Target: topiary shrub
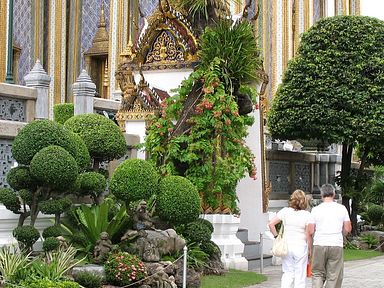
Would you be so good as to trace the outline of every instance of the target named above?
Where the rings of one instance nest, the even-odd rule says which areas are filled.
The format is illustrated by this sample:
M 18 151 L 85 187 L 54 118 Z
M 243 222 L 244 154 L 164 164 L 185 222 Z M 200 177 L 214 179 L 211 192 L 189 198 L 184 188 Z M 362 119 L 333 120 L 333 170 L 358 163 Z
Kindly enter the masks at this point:
M 61 214 L 66 211 L 71 207 L 72 203 L 72 202 L 68 197 L 64 197 L 64 198 L 44 200 L 39 203 L 39 207 L 40 211 L 44 214 Z
M 382 206 L 373 204 L 375 205 L 373 205 L 369 206 L 366 213 L 369 219 L 372 223 L 373 225 L 377 225 L 383 223 L 384 209 Z
M 106 279 L 108 283 L 119 286 L 124 286 L 129 285 L 138 281 L 146 277 L 147 273 L 146 268 L 143 262 L 136 256 L 130 254 L 126 252 L 120 252 L 115 254 L 111 254 L 108 259 L 104 264 L 105 271 L 106 275 Z
M 32 201 L 32 194 L 30 190 L 26 189 L 23 189 L 18 191 L 19 196 L 24 203 L 28 205 L 31 205 Z
M 110 186 L 110 190 L 116 198 L 128 202 L 143 199 L 147 199 L 158 192 L 158 187 L 159 175 L 151 163 L 147 161 L 139 159 L 128 159 L 118 166 L 111 177 Z
M 39 232 L 36 228 L 32 226 L 26 225 L 27 226 L 22 226 L 16 227 L 13 231 L 13 236 L 21 243 L 27 248 L 32 248 L 32 245 L 38 240 L 40 236 Z
M 22 166 L 12 168 L 8 173 L 7 176 L 7 182 L 12 188 L 16 190 L 27 189 L 34 189 L 37 185 L 36 181 L 30 173 L 30 171 L 28 167 Z
M 48 120 L 37 120 L 30 123 L 23 128 L 14 139 L 12 147 L 12 154 L 15 160 L 20 164 L 28 165 L 37 152 L 46 147 L 52 145 L 60 146 L 69 152 L 73 157 L 75 154 L 76 148 L 67 130 L 61 125 L 55 122 Z
M 200 198 L 196 187 L 186 178 L 179 176 L 168 176 L 160 181 L 160 191 L 157 200 L 157 209 L 160 217 L 172 223 L 180 224 L 192 222 L 198 218 L 200 211 Z
M 65 122 L 65 127 L 79 135 L 85 143 L 92 158 L 96 159 L 98 162 L 122 157 L 127 150 L 125 139 L 123 134 L 118 126 L 111 120 L 101 115 L 95 114 L 83 114 L 72 117 Z
M 30 171 L 33 176 L 42 184 L 50 187 L 54 189 L 62 190 L 68 187 L 68 183 L 71 183 L 75 181 L 78 175 L 78 166 L 75 160 L 70 153 L 61 147 L 52 145 L 42 149 L 34 156 L 30 164 Z
M 42 235 L 43 238 L 46 239 L 50 237 L 57 237 L 61 235 L 61 229 L 60 225 L 53 225 L 48 227 L 43 230 Z
M 46 252 L 55 250 L 60 246 L 60 242 L 57 238 L 53 237 L 47 237 L 43 243 L 43 250 Z
M 102 286 L 104 279 L 101 275 L 98 275 L 90 272 L 83 271 L 76 273 L 74 276 L 74 280 L 82 286 L 86 288 L 98 288 L 102 287 Z
M 15 213 L 17 213 L 21 208 L 21 204 L 19 199 L 16 193 L 12 190 L 8 188 L 0 188 L 0 203 L 1 203 L 9 210 Z
M 75 146 L 75 153 L 74 157 L 80 169 L 85 169 L 89 167 L 91 163 L 91 158 L 87 147 L 85 143 L 79 135 L 71 131 L 69 131 L 70 136 Z
M 212 223 L 206 219 L 200 218 L 199 218 L 195 221 L 202 224 L 206 226 L 207 226 L 211 233 L 211 235 L 214 231 L 214 227 Z
M 74 116 L 74 104 L 72 103 L 63 103 L 59 104 L 55 104 L 53 108 L 54 120 L 56 122 L 63 124 L 70 118 Z
M 83 195 L 90 195 L 93 197 L 97 197 L 99 196 L 105 191 L 106 187 L 106 178 L 101 174 L 97 172 L 85 172 L 80 174 L 77 178 L 78 192 L 78 194 Z
M 210 256 L 217 255 L 217 254 L 222 252 L 220 252 L 220 248 L 212 241 L 208 241 L 200 244 L 200 246 L 201 250 Z
M 188 242 L 192 242 L 198 244 L 199 244 L 210 241 L 212 232 L 211 231 L 208 226 L 204 224 L 200 221 L 194 221 L 185 225 L 185 228 L 182 234 L 187 240 Z

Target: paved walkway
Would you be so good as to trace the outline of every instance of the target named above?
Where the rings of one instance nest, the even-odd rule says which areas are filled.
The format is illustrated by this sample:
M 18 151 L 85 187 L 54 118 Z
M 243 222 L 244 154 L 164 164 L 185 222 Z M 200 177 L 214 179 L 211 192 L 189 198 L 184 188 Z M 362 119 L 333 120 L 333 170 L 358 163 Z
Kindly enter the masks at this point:
M 364 288 L 384 288 L 384 256 L 380 256 L 374 258 L 362 260 L 350 261 L 345 262 L 344 269 L 344 278 L 342 288 L 355 288 L 359 287 Z M 268 280 L 264 282 L 257 285 L 250 286 L 247 288 L 280 288 L 281 270 L 281 266 L 271 266 L 264 268 L 263 274 L 268 277 Z M 309 277 L 307 284 L 307 288 L 312 288 L 311 282 Z

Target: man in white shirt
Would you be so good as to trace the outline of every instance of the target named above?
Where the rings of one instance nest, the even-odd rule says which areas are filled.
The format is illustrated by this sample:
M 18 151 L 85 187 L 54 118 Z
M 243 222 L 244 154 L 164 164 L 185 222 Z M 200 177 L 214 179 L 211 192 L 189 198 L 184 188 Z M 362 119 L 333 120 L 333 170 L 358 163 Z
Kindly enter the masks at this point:
M 329 184 L 325 184 L 320 188 L 323 203 L 313 208 L 311 213 L 313 218 L 314 223 L 309 225 L 310 234 L 314 234 L 312 258 L 312 288 L 322 288 L 325 282 L 325 288 L 340 288 L 341 286 L 343 275 L 343 236 L 349 233 L 352 227 L 347 209 L 342 205 L 334 202 L 335 192 L 335 188 Z

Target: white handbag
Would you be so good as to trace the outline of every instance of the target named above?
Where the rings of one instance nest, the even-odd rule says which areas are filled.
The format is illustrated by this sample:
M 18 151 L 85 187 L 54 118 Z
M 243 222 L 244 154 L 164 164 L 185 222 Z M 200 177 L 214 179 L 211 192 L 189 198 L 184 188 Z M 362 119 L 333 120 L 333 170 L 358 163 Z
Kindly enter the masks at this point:
M 282 221 L 282 224 L 277 237 L 274 240 L 273 244 L 272 251 L 271 250 L 272 255 L 279 257 L 286 257 L 284 256 L 288 255 L 288 248 L 287 243 L 284 237 L 284 221 Z

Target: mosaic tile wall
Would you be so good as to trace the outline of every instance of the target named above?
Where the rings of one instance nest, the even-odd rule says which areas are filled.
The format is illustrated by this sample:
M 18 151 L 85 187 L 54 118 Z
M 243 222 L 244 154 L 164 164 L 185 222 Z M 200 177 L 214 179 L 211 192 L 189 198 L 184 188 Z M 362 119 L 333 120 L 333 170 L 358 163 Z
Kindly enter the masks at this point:
M 154 11 L 156 8 L 158 4 L 158 0 L 140 0 L 140 6 L 142 11 L 145 16 L 146 17 L 151 16 Z
M 318 21 L 319 19 L 320 21 L 321 14 L 321 10 L 320 1 L 322 0 L 314 0 L 313 5 L 313 21 L 314 23 Z
M 95 35 L 97 30 L 100 17 L 100 12 L 102 3 L 104 2 L 105 15 L 106 25 L 107 31 L 109 31 L 110 7 L 110 0 L 83 0 L 82 15 L 82 35 L 81 39 L 82 39 L 81 53 L 85 53 L 91 48 L 93 39 Z M 84 60 L 82 56 L 82 68 L 84 68 Z
M 0 139 L 0 188 L 6 187 L 10 187 L 9 186 L 6 181 L 6 176 L 9 171 L 13 166 L 15 161 L 12 157 L 11 149 L 12 147 L 12 140 L 6 139 Z
M 32 17 L 31 4 L 32 0 L 14 0 L 14 9 L 13 13 L 14 15 L 13 32 L 15 44 L 21 48 L 21 53 L 19 62 L 18 81 L 19 84 L 23 85 L 24 83 L 23 77 L 28 74 L 32 67 L 31 65 L 32 59 L 31 55 L 32 37 L 31 32 L 32 34 Z
M 310 163 L 295 163 L 295 178 L 294 176 L 295 189 L 300 189 L 308 193 L 309 192 L 311 191 L 311 174 Z

